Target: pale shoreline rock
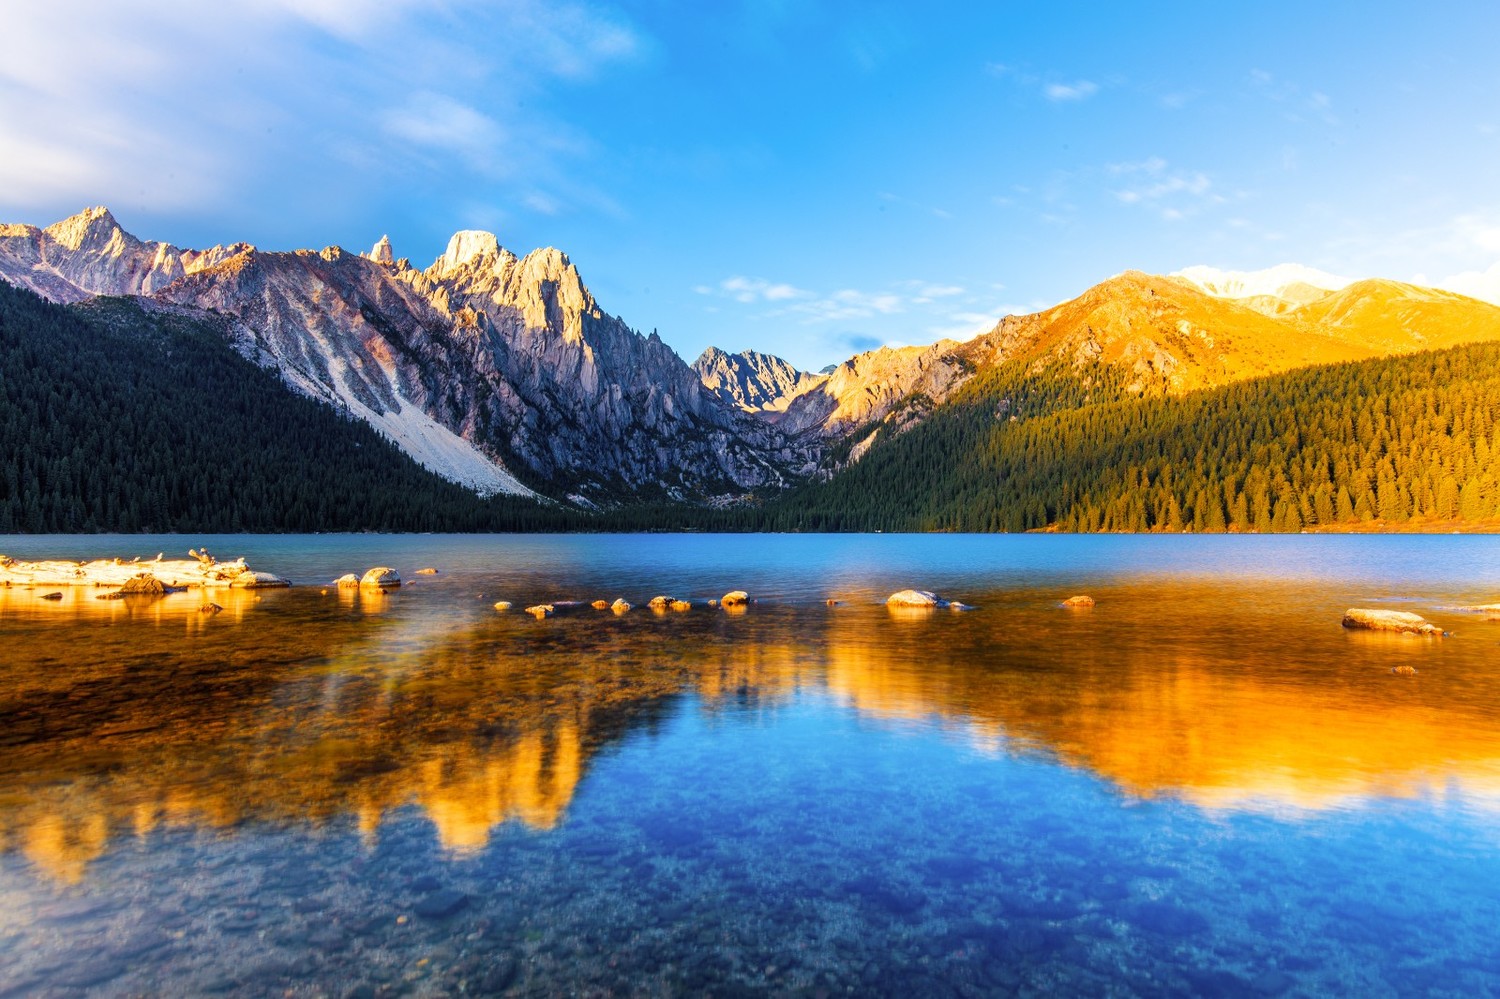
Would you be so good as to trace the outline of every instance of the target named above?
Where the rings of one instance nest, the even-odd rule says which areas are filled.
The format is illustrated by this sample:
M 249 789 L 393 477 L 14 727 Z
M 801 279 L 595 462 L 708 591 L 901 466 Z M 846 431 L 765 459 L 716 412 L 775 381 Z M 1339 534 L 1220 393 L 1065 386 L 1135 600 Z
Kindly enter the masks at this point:
M 887 606 L 911 608 L 939 608 L 948 606 L 948 601 L 930 591 L 923 591 L 911 589 L 905 589 L 890 595 L 885 602 Z
M 387 588 L 399 587 L 402 583 L 399 574 L 395 569 L 387 567 L 372 567 L 360 578 L 360 587 Z
M 149 574 L 168 591 L 192 588 L 232 587 L 286 587 L 291 585 L 289 581 L 270 573 L 251 570 L 243 558 L 221 563 L 206 554 L 194 552 L 191 559 L 166 559 L 160 554 L 154 560 L 106 558 L 83 561 L 55 560 L 23 561 L 0 555 L 0 586 L 78 586 L 122 588 L 141 574 Z
M 1091 608 L 1095 606 L 1096 602 L 1091 596 L 1085 595 L 1075 595 L 1062 601 L 1062 606 L 1068 608 Z
M 1419 615 L 1408 612 L 1381 609 L 1351 608 L 1346 611 L 1342 621 L 1343 628 L 1368 630 L 1427 636 L 1441 637 L 1446 633 L 1439 627 L 1427 621 Z

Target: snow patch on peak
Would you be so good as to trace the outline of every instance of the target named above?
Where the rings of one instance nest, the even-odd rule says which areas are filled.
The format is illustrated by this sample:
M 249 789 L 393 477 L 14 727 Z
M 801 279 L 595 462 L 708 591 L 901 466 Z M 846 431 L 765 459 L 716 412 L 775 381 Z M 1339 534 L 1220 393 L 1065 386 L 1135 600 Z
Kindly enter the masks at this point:
M 1197 265 L 1174 272 L 1168 276 L 1185 279 L 1215 297 L 1238 299 L 1261 296 L 1284 297 L 1286 290 L 1296 285 L 1303 285 L 1329 292 L 1340 290 L 1353 283 L 1355 279 L 1337 276 L 1321 270 L 1294 263 L 1284 263 L 1269 268 L 1253 271 L 1226 270 L 1204 265 Z
M 435 265 L 440 272 L 449 272 L 460 268 L 474 260 L 497 256 L 501 253 L 496 234 L 479 230 L 461 230 L 452 236 L 444 253 Z

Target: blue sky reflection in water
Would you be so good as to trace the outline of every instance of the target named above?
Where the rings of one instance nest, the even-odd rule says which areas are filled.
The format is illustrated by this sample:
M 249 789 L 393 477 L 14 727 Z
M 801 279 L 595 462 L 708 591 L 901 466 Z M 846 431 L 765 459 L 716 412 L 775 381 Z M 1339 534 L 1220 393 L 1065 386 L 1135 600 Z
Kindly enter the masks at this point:
M 0 988 L 29 992 L 296 994 L 608 991 L 825 994 L 1484 994 L 1500 987 L 1491 929 L 1500 916 L 1500 624 L 1456 608 L 1496 600 L 1495 541 L 1438 538 L 822 538 L 317 538 L 208 539 L 216 551 L 309 581 L 381 563 L 443 570 L 385 598 L 294 591 L 224 597 L 225 613 L 204 619 L 193 596 L 140 604 L 0 593 L 0 902 Z M 739 617 L 702 607 L 680 614 L 578 612 L 543 622 L 491 610 L 494 599 L 708 597 L 742 584 L 765 598 Z M 1413 609 L 1457 633 L 1442 641 L 1354 635 L 1337 626 L 1344 607 L 1365 604 Z M 4 539 L 7 554 L 146 554 L 203 539 Z M 935 586 L 981 610 L 897 618 L 874 601 L 905 584 Z M 1092 612 L 1065 612 L 1057 601 L 1083 590 L 1100 600 Z

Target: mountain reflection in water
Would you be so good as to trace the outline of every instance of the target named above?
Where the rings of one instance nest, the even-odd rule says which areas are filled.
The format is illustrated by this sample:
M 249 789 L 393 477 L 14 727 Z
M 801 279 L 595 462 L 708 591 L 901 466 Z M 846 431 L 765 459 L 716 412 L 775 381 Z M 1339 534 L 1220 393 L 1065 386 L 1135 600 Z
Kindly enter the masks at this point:
M 223 613 L 201 614 L 201 594 L 180 594 L 153 601 L 99 601 L 87 590 L 44 603 L 38 591 L 0 591 L 0 638 L 8 651 L 0 688 L 0 851 L 20 852 L 56 883 L 75 883 L 114 841 L 175 825 L 226 832 L 249 822 L 314 826 L 351 815 L 372 843 L 390 811 L 415 804 L 431 819 L 442 847 L 458 855 L 479 850 L 504 822 L 546 830 L 560 822 L 601 751 L 651 731 L 689 703 L 706 712 L 772 713 L 807 692 L 830 697 L 870 723 L 946 733 L 988 753 L 1035 753 L 1096 774 L 1134 798 L 1176 797 L 1205 809 L 1318 810 L 1373 797 L 1431 797 L 1460 789 L 1472 800 L 1500 803 L 1500 623 L 1418 607 L 1460 635 L 1446 640 L 1357 635 L 1337 626 L 1346 598 L 1311 584 L 1115 578 L 1093 591 L 1098 607 L 1064 611 L 1058 590 L 1018 586 L 961 594 L 978 612 L 896 616 L 869 600 L 831 607 L 814 600 L 758 603 L 742 616 L 707 608 L 662 616 L 640 609 L 622 617 L 586 609 L 544 621 L 489 610 L 489 598 L 455 587 L 414 588 L 386 595 L 310 588 L 212 594 Z M 1415 678 L 1390 674 L 1402 662 L 1419 666 Z

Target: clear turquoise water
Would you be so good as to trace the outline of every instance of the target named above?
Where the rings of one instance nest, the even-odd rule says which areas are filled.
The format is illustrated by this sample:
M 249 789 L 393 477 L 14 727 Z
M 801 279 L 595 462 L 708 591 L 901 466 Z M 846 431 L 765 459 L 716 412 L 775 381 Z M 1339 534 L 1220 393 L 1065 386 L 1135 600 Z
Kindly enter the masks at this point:
M 0 595 L 0 995 L 1377 995 L 1485 995 L 1500 992 L 1500 623 L 1460 608 L 1500 601 L 1500 541 L 1468 537 L 724 537 L 723 536 L 0 538 L 0 552 L 17 557 L 179 554 L 198 543 L 297 581 L 291 591 L 224 595 L 225 613 L 206 618 L 188 593 L 145 604 Z M 624 597 L 639 604 L 658 592 L 695 600 L 688 613 L 575 611 L 540 622 L 492 603 Z M 1445 640 L 1359 635 L 1338 626 L 1350 605 L 1411 609 L 1455 632 Z M 933 589 L 980 608 L 965 614 L 892 615 L 878 602 L 905 586 Z M 321 583 L 382 563 L 416 583 L 386 597 L 342 597 Z M 758 601 L 734 616 L 701 602 L 742 587 Z M 1060 599 L 1084 591 L 1099 600 L 1091 612 L 1062 610 Z

